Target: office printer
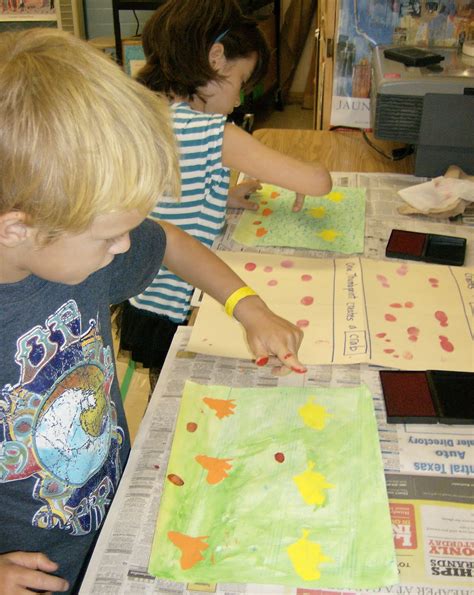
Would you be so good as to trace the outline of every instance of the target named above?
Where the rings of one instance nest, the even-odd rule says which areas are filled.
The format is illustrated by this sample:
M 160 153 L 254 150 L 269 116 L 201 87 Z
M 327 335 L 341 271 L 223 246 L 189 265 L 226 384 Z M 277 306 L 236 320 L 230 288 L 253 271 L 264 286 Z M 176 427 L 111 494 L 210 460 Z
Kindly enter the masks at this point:
M 418 67 L 409 66 L 384 56 L 384 50 L 392 46 L 375 46 L 372 53 L 371 105 L 371 125 L 376 138 L 402 142 L 415 145 L 416 154 L 415 175 L 432 177 L 443 174 L 449 165 L 456 164 L 470 174 L 474 174 L 474 57 L 463 53 L 459 49 L 429 48 L 431 52 L 439 53 L 444 59 L 436 64 Z

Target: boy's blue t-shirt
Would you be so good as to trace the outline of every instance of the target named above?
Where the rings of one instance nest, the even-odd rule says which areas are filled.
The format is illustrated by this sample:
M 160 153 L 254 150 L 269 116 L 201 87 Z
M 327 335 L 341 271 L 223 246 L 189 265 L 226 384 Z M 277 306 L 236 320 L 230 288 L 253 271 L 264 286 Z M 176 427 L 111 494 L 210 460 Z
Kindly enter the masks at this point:
M 130 448 L 129 436 L 115 370 L 109 306 L 137 294 L 150 284 L 161 264 L 166 242 L 164 231 L 154 222 L 146 219 L 131 235 L 131 248 L 127 253 L 116 256 L 111 264 L 91 275 L 77 286 L 49 282 L 32 275 L 17 283 L 0 285 L 0 553 L 19 550 L 44 552 L 61 565 L 57 574 L 73 581 L 115 494 Z

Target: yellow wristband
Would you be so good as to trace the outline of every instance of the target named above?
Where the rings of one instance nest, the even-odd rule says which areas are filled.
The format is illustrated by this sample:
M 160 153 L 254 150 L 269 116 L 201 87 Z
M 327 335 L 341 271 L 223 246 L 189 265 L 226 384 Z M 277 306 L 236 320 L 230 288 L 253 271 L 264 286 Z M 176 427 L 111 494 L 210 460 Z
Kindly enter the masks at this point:
M 233 316 L 233 313 L 236 306 L 243 298 L 257 294 L 253 289 L 248 286 L 243 286 L 232 293 L 227 299 L 224 307 L 226 312 L 229 316 Z

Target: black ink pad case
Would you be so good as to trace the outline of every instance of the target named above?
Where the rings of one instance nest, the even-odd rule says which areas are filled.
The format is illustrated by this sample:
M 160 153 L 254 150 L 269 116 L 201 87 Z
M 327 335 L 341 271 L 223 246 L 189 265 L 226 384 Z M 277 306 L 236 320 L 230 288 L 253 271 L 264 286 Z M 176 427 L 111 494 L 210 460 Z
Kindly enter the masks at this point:
M 412 67 L 422 67 L 437 64 L 444 60 L 444 56 L 440 54 L 434 53 L 427 50 L 414 47 L 396 47 L 392 48 L 388 48 L 384 50 L 384 57 L 388 59 L 403 63 L 405 66 Z
M 386 257 L 422 261 L 431 263 L 458 266 L 462 266 L 464 262 L 466 249 L 466 239 L 457 237 L 437 234 L 423 233 L 409 231 L 397 229 L 393 229 L 386 247 Z
M 384 370 L 379 372 L 381 381 L 388 423 L 410 423 L 429 424 L 433 423 L 474 425 L 474 373 L 443 371 L 436 370 L 430 371 L 410 371 Z

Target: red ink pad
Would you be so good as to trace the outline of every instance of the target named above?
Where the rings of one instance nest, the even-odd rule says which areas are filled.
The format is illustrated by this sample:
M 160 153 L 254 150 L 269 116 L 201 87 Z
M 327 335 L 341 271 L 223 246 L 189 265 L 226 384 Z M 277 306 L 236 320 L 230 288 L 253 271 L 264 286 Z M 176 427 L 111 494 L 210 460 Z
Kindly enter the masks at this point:
M 397 229 L 393 229 L 386 247 L 385 253 L 387 257 L 421 261 L 439 264 L 462 266 L 464 262 L 466 249 L 466 239 L 452 236 L 414 232 Z
M 437 423 L 435 406 L 432 401 L 428 383 L 425 372 L 381 371 L 380 375 L 385 403 L 388 423 Z
M 474 373 L 443 371 L 389 371 L 385 370 L 379 372 L 385 403 L 388 423 L 418 423 L 474 424 Z

